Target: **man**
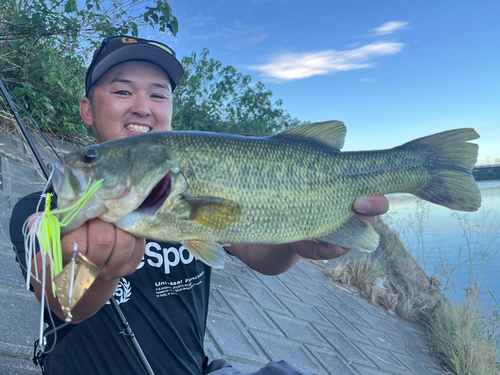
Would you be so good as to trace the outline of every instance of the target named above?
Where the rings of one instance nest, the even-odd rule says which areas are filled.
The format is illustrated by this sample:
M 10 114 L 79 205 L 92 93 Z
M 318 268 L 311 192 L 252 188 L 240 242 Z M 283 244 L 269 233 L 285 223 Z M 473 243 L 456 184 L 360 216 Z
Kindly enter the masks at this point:
M 104 221 L 93 219 L 61 238 L 65 265 L 71 259 L 74 243 L 78 243 L 78 249 L 100 268 L 99 276 L 73 311 L 73 324 L 49 335 L 49 343 L 58 343 L 44 358 L 45 374 L 143 374 L 140 363 L 119 333 L 116 320 L 107 302 L 116 291 L 120 305 L 132 328 L 155 374 L 202 374 L 207 366 L 203 345 L 207 318 L 211 268 L 197 260 L 182 245 L 159 243 L 135 237 Z M 157 42 L 121 36 L 106 39 L 95 53 L 87 74 L 86 95 L 80 106 L 81 116 L 86 125 L 91 126 L 97 143 L 146 132 L 171 131 L 172 93 L 183 77 L 183 68 L 170 48 Z M 346 254 L 348 250 L 337 246 L 309 241 L 274 246 L 233 244 L 229 249 L 231 253 L 253 269 L 266 275 L 275 275 L 287 271 L 302 257 L 313 259 L 330 259 Z M 41 193 L 36 193 L 22 199 L 14 209 L 11 221 L 11 238 L 23 268 L 24 250 L 21 229 L 24 222 L 35 210 Z M 369 222 L 374 223 L 374 216 L 387 212 L 388 204 L 386 197 L 357 198 L 354 207 Z M 60 326 L 64 318 L 59 303 L 53 296 L 48 285 L 47 291 L 51 312 L 46 314 L 50 326 Z M 40 300 L 41 285 L 33 281 L 32 288 Z M 37 266 L 40 273 L 43 262 L 37 261 Z

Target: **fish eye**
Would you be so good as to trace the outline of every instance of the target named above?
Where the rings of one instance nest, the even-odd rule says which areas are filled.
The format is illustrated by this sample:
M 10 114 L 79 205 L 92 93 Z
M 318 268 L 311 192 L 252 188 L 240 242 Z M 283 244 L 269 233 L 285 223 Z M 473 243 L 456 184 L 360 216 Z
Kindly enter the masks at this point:
M 84 161 L 87 162 L 94 162 L 98 157 L 98 151 L 95 149 L 92 148 L 90 149 L 85 150 L 84 155 Z

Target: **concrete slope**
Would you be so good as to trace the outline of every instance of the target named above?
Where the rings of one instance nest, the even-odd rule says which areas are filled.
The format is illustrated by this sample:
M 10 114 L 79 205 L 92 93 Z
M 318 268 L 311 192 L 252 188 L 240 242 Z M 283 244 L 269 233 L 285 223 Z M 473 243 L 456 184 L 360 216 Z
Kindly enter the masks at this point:
M 242 371 L 255 371 L 271 361 L 285 360 L 311 374 L 368 375 L 410 374 L 433 375 L 446 373 L 426 355 L 427 347 L 422 329 L 402 320 L 388 316 L 382 309 L 373 306 L 359 296 L 356 290 L 333 284 L 324 276 L 322 267 L 302 260 L 292 270 L 278 277 L 263 276 L 251 270 L 236 259 L 229 257 L 224 270 L 214 270 L 213 275 L 206 347 L 207 354 L 212 359 L 224 357 Z M 8 233 L 8 226 L 11 210 L 20 197 L 43 188 L 43 181 L 30 163 L 30 159 L 21 143 L 4 133 L 0 133 L 0 243 L 0 327 L 2 334 L 0 338 L 0 374 L 23 375 L 42 373 L 31 362 L 34 341 L 38 332 L 39 304 L 31 293 L 25 290 L 20 269 L 14 258 L 14 254 Z M 53 160 L 55 156 L 43 151 L 44 160 Z

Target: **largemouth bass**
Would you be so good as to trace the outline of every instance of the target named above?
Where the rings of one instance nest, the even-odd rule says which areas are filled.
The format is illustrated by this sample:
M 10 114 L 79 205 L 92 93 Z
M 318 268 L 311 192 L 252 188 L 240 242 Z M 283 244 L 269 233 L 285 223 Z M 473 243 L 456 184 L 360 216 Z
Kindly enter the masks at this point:
M 65 231 L 70 231 L 90 219 L 97 217 L 137 236 L 159 241 L 181 243 L 199 259 L 214 267 L 222 267 L 225 252 L 221 244 L 242 243 L 278 244 L 306 240 L 322 241 L 369 253 L 378 247 L 379 236 L 370 225 L 360 220 L 352 209 L 353 200 L 360 196 L 405 192 L 455 210 L 474 211 L 480 207 L 481 199 L 479 190 L 471 174 L 477 159 L 478 145 L 466 142 L 480 137 L 473 129 L 456 129 L 417 139 L 392 149 L 360 152 L 340 152 L 347 129 L 342 122 L 332 121 L 304 125 L 269 137 L 255 137 L 199 132 L 155 132 L 112 141 L 79 149 L 51 166 L 54 170 L 53 187 L 58 196 L 59 208 L 65 208 L 81 198 L 91 176 L 92 181 L 103 180 L 101 187 Z

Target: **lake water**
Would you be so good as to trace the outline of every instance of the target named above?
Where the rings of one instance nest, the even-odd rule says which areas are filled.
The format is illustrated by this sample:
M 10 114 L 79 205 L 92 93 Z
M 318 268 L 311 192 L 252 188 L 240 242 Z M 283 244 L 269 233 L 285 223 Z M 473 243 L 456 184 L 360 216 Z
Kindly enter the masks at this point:
M 408 194 L 389 194 L 390 212 L 382 218 L 393 230 L 400 234 L 402 240 L 408 250 L 426 271 L 428 275 L 436 274 L 442 278 L 444 290 L 447 296 L 456 302 L 462 302 L 465 295 L 465 288 L 477 285 L 484 300 L 483 310 L 489 312 L 497 305 L 491 293 L 500 304 L 500 180 L 478 182 L 482 196 L 482 207 L 476 212 L 468 213 L 450 210 L 441 206 L 430 204 Z

